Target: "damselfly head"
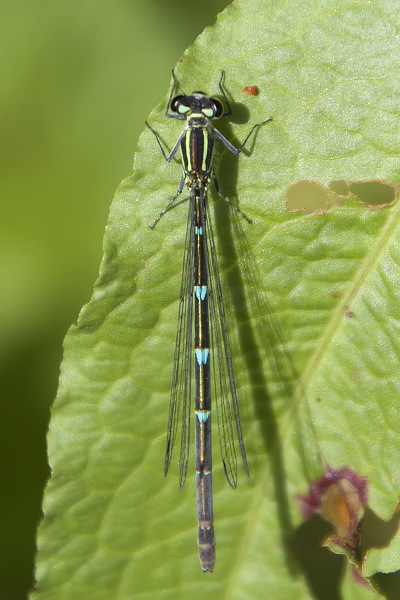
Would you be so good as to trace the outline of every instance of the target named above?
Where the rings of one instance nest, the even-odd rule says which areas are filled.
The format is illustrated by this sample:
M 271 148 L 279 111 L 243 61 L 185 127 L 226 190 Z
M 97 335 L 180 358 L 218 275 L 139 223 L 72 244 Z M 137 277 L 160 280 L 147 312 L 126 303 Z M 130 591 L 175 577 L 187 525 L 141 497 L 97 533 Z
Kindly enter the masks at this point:
M 223 112 L 223 106 L 220 101 L 214 98 L 207 97 L 205 93 L 200 91 L 195 91 L 190 96 L 180 95 L 173 98 L 170 106 L 172 111 L 182 115 L 188 116 L 193 113 L 197 114 L 201 114 L 209 119 L 218 118 L 222 116 Z

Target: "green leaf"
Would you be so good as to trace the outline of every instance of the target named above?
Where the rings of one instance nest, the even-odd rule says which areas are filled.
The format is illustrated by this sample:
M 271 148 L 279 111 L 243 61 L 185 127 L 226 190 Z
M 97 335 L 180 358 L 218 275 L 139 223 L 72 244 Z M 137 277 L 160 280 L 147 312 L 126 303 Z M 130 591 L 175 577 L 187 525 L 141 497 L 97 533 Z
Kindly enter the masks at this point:
M 388 573 L 394 572 L 399 570 L 400 542 L 400 536 L 398 533 L 387 548 L 380 549 L 372 549 L 368 554 L 364 564 L 364 572 L 366 576 L 370 576 L 377 572 Z
M 317 474 L 320 457 L 336 468 L 347 464 L 370 480 L 369 506 L 382 518 L 388 519 L 396 508 L 400 479 L 398 392 L 400 388 L 399 356 L 400 270 L 399 206 L 371 210 L 353 201 L 332 206 L 322 215 L 287 212 L 284 200 L 286 188 L 299 179 L 309 179 L 327 187 L 332 180 L 360 181 L 378 179 L 391 183 L 399 182 L 399 54 L 398 49 L 399 5 L 389 0 L 365 4 L 347 0 L 335 3 L 304 0 L 277 3 L 242 0 L 231 4 L 184 55 L 175 72 L 183 90 L 217 94 L 221 68 L 234 113 L 229 122 L 217 124 L 224 135 L 237 144 L 255 123 L 272 115 L 273 121 L 257 131 L 251 154 L 238 159 L 222 152 L 219 179 L 224 193 L 240 199 L 239 205 L 254 222 L 249 226 L 212 194 L 214 222 L 243 429 L 250 468 L 250 479 L 239 469 L 238 490 L 228 488 L 220 464 L 216 431 L 214 438 L 214 479 L 217 558 L 214 575 L 202 575 L 197 558 L 193 447 L 185 491 L 178 493 L 178 465 L 172 464 L 167 480 L 162 476 L 187 206 L 183 202 L 165 215 L 153 232 L 148 226 L 176 192 L 181 172 L 178 163 L 166 164 L 149 130 L 141 136 L 133 174 L 120 185 L 113 202 L 104 239 L 104 255 L 93 296 L 66 337 L 59 393 L 53 409 L 49 437 L 49 458 L 52 470 L 44 501 L 44 520 L 38 533 L 37 600 L 160 598 L 261 598 L 310 599 L 306 578 L 295 568 L 287 544 L 301 519 L 294 494 L 306 492 L 310 475 Z M 168 94 L 148 119 L 170 149 L 183 124 L 164 118 Z M 364 597 L 359 582 L 347 576 L 342 598 Z M 247 85 L 257 85 L 260 95 L 250 96 L 241 91 Z

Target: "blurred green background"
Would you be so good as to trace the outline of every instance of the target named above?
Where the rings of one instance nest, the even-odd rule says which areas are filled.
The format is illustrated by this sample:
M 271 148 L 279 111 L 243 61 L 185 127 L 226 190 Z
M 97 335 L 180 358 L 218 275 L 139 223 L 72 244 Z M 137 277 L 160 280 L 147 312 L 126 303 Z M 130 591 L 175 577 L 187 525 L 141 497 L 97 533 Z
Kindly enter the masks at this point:
M 0 39 L 2 72 L 0 97 L 1 151 L 0 296 L 1 424 L 0 471 L 1 475 L 0 600 L 24 600 L 32 584 L 36 526 L 39 519 L 42 493 L 48 473 L 45 442 L 50 406 L 56 392 L 63 337 L 84 303 L 89 300 L 101 256 L 102 235 L 113 194 L 120 181 L 131 173 L 134 152 L 147 115 L 167 91 L 172 67 L 205 26 L 214 23 L 217 13 L 229 4 L 228 0 L 202 0 L 200 9 L 197 0 L 35 0 L 15 0 L 2 3 L 0 10 Z

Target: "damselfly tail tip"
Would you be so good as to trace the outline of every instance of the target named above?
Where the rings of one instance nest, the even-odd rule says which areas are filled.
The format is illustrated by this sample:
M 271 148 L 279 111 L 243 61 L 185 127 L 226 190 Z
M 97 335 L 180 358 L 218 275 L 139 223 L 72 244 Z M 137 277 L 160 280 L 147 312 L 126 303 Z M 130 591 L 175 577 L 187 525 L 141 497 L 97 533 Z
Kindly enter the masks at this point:
M 214 547 L 205 549 L 199 547 L 199 559 L 201 568 L 203 573 L 213 573 L 214 568 L 215 564 L 215 554 Z
M 211 568 L 202 568 L 202 572 L 205 573 L 213 573 L 213 567 Z
M 215 543 L 214 528 L 212 522 L 208 521 L 199 521 L 198 534 L 198 554 L 201 568 L 203 573 L 208 572 L 212 573 L 215 565 Z

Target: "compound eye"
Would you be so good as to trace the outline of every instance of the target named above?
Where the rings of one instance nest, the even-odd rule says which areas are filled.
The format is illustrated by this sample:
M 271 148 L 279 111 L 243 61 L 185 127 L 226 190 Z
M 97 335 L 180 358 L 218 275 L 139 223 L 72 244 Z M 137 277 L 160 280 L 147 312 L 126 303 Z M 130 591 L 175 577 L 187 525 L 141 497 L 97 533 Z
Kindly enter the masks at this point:
M 210 98 L 210 102 L 211 101 L 213 105 L 213 109 L 214 117 L 217 118 L 221 117 L 223 113 L 223 106 L 220 101 L 214 98 Z
M 187 112 L 187 107 L 186 107 L 184 102 L 183 101 L 186 97 L 183 95 L 178 95 L 172 99 L 170 107 L 172 111 L 176 113 Z M 182 110 L 183 107 L 183 112 Z

